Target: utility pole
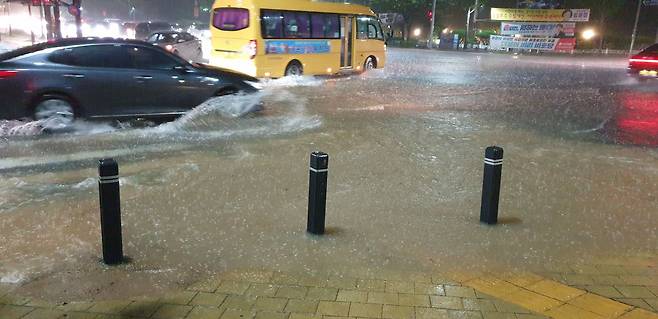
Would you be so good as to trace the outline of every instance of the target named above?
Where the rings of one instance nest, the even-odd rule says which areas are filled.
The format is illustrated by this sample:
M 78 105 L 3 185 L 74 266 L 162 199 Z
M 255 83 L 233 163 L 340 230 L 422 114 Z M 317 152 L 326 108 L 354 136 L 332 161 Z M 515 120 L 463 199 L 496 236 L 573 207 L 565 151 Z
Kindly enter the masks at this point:
M 39 7 L 40 21 L 41 39 L 43 40 L 45 36 L 44 31 L 44 9 L 45 11 L 43 1 L 39 1 Z
M 82 15 L 81 6 L 81 1 L 83 0 L 73 0 L 72 5 L 74 8 L 76 28 L 76 36 L 79 38 L 83 36 L 82 31 L 82 27 L 81 13 Z
M 436 8 L 436 6 L 437 0 L 434 0 L 433 3 L 432 11 L 431 24 L 429 37 L 428 46 L 430 49 L 433 47 L 433 38 L 435 26 Z
M 61 27 L 60 10 L 60 5 L 59 0 L 53 0 L 53 10 L 54 24 L 54 28 L 53 32 L 56 39 L 61 39 L 62 37 Z
M 471 7 L 467 8 L 467 19 L 466 30 L 465 34 L 467 39 L 470 34 L 471 24 L 471 14 L 473 14 L 476 10 L 473 8 L 475 7 Z M 465 47 L 464 47 L 466 50 L 466 43 L 465 41 Z
M 34 45 L 35 43 L 35 36 L 33 28 L 33 26 L 30 26 L 30 28 L 31 44 Z M 27 3 L 28 9 L 28 13 L 31 21 L 32 17 L 32 6 L 30 2 Z
M 642 5 L 642 0 L 638 0 L 638 5 L 637 9 L 635 22 L 629 51 L 629 55 L 632 55 L 636 38 L 637 31 Z
M 478 15 L 480 7 L 480 0 L 475 0 L 475 4 L 473 16 L 473 21 L 474 37 L 477 33 L 477 29 Z M 468 33 L 465 42 L 465 47 L 467 46 L 468 38 L 469 40 Z
M 44 5 L 44 16 L 46 23 L 46 39 L 49 40 L 53 39 L 54 28 L 53 25 L 54 25 L 51 8 L 51 5 Z M 43 6 L 43 1 L 42 4 Z
M 7 16 L 11 15 L 10 14 L 10 8 L 11 2 L 9 1 L 5 4 L 7 4 L 6 9 Z M 9 36 L 12 36 L 12 26 L 10 22 L 8 26 L 9 28 Z

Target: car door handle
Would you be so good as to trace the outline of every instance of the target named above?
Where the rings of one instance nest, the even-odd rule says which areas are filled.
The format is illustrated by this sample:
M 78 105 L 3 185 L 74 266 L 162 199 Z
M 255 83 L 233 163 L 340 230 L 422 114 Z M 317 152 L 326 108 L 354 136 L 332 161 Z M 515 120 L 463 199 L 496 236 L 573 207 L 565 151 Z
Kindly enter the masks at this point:
M 134 79 L 141 80 L 150 80 L 154 78 L 151 76 L 134 76 Z
M 85 78 L 85 75 L 81 74 L 64 74 L 63 77 L 68 78 L 74 78 L 78 79 Z

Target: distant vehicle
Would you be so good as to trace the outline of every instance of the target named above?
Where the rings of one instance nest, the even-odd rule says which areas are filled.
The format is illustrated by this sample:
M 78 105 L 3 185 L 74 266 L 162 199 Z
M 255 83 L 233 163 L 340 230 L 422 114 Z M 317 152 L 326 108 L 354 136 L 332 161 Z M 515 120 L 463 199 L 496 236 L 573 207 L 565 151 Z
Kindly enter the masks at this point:
M 257 91 L 258 80 L 250 76 L 198 64 L 191 64 L 159 47 L 141 41 L 106 39 L 68 39 L 39 44 L 0 54 L 0 119 L 33 119 L 37 120 L 56 119 L 61 123 L 71 123 L 75 118 L 102 119 L 138 118 L 169 119 L 181 115 L 212 97 L 242 92 L 249 93 Z M 261 107 L 254 104 L 254 109 Z
M 629 60 L 629 65 L 628 70 L 631 75 L 635 75 L 641 77 L 649 77 L 658 78 L 658 43 L 648 47 L 636 55 L 632 56 Z
M 285 0 L 216 0 L 212 8 L 211 21 L 212 48 L 210 59 L 211 64 L 240 71 L 256 77 L 276 77 L 307 74 L 312 75 L 333 74 L 343 71 L 357 71 L 384 67 L 386 59 L 386 44 L 381 25 L 377 17 L 370 8 L 359 5 L 313 1 Z
M 155 44 L 189 61 L 200 62 L 203 58 L 202 42 L 198 39 L 187 32 L 167 31 L 163 32 L 157 32 L 151 35 L 146 41 L 150 43 Z
M 123 22 L 121 26 L 121 31 L 124 35 L 125 37 L 130 39 L 134 39 L 136 35 L 136 28 L 139 23 L 137 22 Z
M 152 34 L 156 32 L 167 31 L 172 31 L 176 27 L 172 24 L 167 22 L 144 22 L 138 23 L 135 27 L 135 39 L 141 40 L 145 40 Z

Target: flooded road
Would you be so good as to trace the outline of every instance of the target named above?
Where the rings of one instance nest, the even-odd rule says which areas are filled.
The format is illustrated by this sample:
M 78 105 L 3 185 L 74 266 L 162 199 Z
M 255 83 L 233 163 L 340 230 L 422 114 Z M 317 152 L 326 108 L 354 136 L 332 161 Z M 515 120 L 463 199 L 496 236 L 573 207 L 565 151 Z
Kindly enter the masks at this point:
M 52 299 L 62 295 L 104 298 L 98 287 L 115 286 L 114 293 L 140 293 L 139 285 L 183 286 L 208 273 L 250 268 L 290 271 L 376 272 L 390 270 L 427 271 L 497 267 L 531 270 L 553 262 L 584 262 L 596 256 L 658 252 L 658 84 L 626 78 L 624 59 L 580 57 L 523 56 L 391 49 L 387 68 L 366 74 L 332 78 L 283 79 L 268 82 L 261 96 L 237 96 L 211 101 L 177 121 L 155 127 L 119 129 L 104 123 L 79 123 L 74 133 L 52 135 L 8 134 L 0 138 L 0 251 L 4 252 L 0 267 L 0 282 Z M 100 265 L 100 239 L 96 166 L 98 158 L 112 156 L 120 163 L 124 252 L 132 262 L 114 269 Z M 327 218 L 328 236 L 314 237 L 305 234 L 308 187 L 308 155 L 316 149 L 330 154 Z M 505 148 L 500 214 L 502 223 L 494 228 L 478 224 L 484 147 L 496 144 Z M 262 114 L 239 117 L 241 108 L 259 97 L 268 107 Z

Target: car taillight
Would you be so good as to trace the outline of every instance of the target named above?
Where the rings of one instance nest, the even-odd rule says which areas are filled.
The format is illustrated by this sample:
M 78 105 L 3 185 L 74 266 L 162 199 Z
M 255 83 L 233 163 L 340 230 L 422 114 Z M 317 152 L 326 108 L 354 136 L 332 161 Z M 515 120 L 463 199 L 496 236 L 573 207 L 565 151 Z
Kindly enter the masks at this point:
M 18 73 L 18 71 L 2 70 L 0 70 L 0 79 L 9 78 L 16 76 Z
M 637 56 L 633 56 L 630 60 L 630 62 L 634 62 L 651 63 L 658 63 L 658 57 L 649 56 L 635 55 Z
M 257 53 L 257 40 L 251 40 L 248 45 L 246 49 L 247 54 L 250 56 L 250 59 L 254 59 L 256 57 Z

